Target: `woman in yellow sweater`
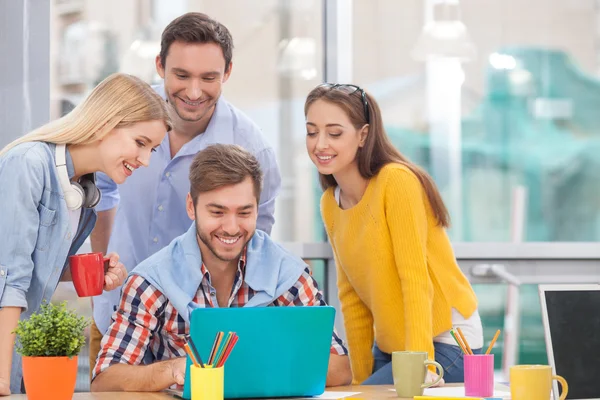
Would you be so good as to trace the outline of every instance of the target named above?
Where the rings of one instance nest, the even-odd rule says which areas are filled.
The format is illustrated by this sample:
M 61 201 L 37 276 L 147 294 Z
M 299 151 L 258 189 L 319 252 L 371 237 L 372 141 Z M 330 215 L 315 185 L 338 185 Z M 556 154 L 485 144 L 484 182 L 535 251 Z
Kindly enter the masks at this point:
M 322 84 L 311 91 L 305 103 L 307 152 L 319 171 L 320 182 L 325 192 L 321 199 L 321 212 L 334 254 L 337 268 L 339 296 L 345 324 L 354 384 L 392 384 L 391 353 L 395 351 L 424 351 L 443 366 L 445 382 L 463 382 L 463 353 L 449 334 L 451 327 L 460 327 L 473 351 L 478 353 L 483 345 L 482 329 L 474 291 L 458 266 L 445 228 L 450 224 L 448 212 L 432 179 L 426 172 L 410 162 L 393 147 L 385 132 L 379 107 L 373 98 L 362 89 L 354 85 Z M 427 379 L 435 379 L 435 374 L 430 371 Z

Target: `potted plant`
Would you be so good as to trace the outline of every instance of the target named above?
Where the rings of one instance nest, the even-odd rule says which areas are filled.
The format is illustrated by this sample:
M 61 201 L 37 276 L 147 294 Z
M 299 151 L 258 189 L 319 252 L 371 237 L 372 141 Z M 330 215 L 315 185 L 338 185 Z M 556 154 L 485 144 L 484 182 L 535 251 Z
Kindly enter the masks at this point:
M 84 330 L 89 325 L 89 321 L 66 308 L 66 301 L 57 305 L 53 304 L 43 304 L 38 312 L 31 314 L 29 319 L 19 321 L 15 332 L 17 337 L 16 352 L 22 356 L 23 370 L 23 376 L 26 392 L 29 400 L 71 400 L 75 390 L 77 371 L 77 356 L 85 342 Z

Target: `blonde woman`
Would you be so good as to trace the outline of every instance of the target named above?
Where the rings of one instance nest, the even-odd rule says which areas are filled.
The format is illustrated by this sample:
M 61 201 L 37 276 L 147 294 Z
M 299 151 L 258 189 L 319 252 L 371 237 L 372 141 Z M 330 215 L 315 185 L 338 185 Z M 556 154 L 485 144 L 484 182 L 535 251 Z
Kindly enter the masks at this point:
M 67 115 L 38 129 L 6 146 L 0 153 L 0 239 L 0 396 L 21 392 L 22 384 L 21 358 L 13 354 L 14 336 L 11 332 L 16 328 L 18 320 L 27 318 L 38 309 L 42 302 L 50 299 L 67 266 L 68 256 L 76 253 L 94 226 L 96 219 L 94 207 L 101 196 L 95 185 L 94 172 L 102 171 L 117 183 L 122 183 L 140 167 L 148 165 L 151 152 L 160 143 L 172 125 L 166 103 L 146 83 L 135 77 L 123 74 L 113 74 L 100 83 L 83 102 Z M 104 290 L 119 288 L 126 276 L 126 269 L 118 260 L 118 255 L 111 253 L 110 266 L 105 276 Z

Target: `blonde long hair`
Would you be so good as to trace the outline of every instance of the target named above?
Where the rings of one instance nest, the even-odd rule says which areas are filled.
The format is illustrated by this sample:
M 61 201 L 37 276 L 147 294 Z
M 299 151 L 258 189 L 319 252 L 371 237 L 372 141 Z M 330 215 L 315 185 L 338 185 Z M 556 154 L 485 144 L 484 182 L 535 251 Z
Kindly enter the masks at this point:
M 173 126 L 170 108 L 164 100 L 146 83 L 140 79 L 131 75 L 120 73 L 116 73 L 109 76 L 93 89 L 86 99 L 65 116 L 42 126 L 8 144 L 0 152 L 0 156 L 19 144 L 35 141 L 40 141 L 58 144 L 87 144 L 103 138 L 113 129 L 124 127 L 140 122 L 155 120 L 164 121 L 166 130 L 170 131 Z

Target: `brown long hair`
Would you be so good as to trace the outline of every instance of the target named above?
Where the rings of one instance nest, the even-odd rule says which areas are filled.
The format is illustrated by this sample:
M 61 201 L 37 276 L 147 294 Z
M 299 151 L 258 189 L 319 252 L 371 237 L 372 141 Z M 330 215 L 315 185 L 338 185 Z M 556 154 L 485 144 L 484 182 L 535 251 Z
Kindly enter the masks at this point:
M 358 149 L 357 160 L 359 172 L 363 178 L 369 179 L 376 175 L 386 165 L 390 163 L 397 163 L 406 166 L 417 176 L 427 195 L 428 199 L 439 225 L 447 228 L 450 224 L 450 216 L 441 196 L 431 176 L 420 167 L 411 162 L 394 147 L 385 131 L 379 106 L 373 97 L 365 92 L 368 104 L 369 124 L 369 130 L 363 147 Z M 345 111 L 354 127 L 358 130 L 368 123 L 362 98 L 362 88 L 349 94 L 344 90 L 339 90 L 334 87 L 320 85 L 313 89 L 309 94 L 306 100 L 304 110 L 306 116 L 309 108 L 316 100 L 323 100 L 338 106 Z M 338 185 L 333 175 L 324 175 L 319 173 L 319 180 L 323 190 Z

